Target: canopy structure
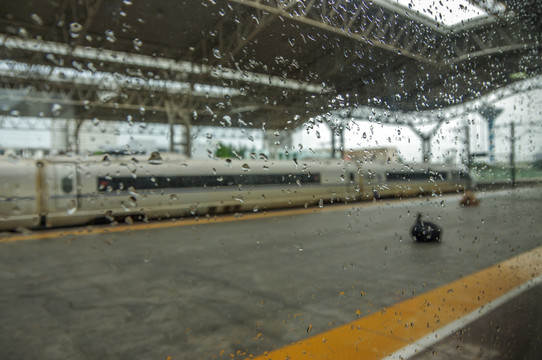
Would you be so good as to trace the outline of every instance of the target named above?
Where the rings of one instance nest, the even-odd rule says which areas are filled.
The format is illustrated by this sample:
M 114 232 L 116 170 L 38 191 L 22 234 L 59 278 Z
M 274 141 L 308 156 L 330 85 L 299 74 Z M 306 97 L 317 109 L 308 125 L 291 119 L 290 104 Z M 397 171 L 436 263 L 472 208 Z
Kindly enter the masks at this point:
M 140 121 L 175 124 L 218 126 L 238 117 L 249 127 L 272 129 L 295 128 L 311 117 L 336 109 L 366 105 L 393 110 L 416 111 L 442 108 L 470 101 L 505 85 L 540 74 L 542 59 L 540 52 L 542 41 L 542 3 L 536 0 L 475 1 L 479 16 L 454 23 L 444 23 L 435 9 L 433 18 L 392 0 L 310 0 L 302 1 L 272 0 L 155 0 L 151 1 L 65 0 L 8 1 L 0 8 L 0 54 L 4 60 L 0 65 L 2 113 L 8 115 L 14 111 L 23 116 L 68 117 L 78 119 L 123 120 L 128 118 Z M 454 1 L 444 11 L 453 11 Z

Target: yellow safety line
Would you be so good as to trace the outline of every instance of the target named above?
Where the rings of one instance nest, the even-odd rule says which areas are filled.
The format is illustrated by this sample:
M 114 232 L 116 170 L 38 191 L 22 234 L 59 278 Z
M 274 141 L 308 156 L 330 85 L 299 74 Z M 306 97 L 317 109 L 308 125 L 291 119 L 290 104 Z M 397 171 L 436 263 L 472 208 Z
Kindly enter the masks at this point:
M 253 213 L 232 214 L 209 217 L 203 216 L 191 218 L 179 219 L 172 219 L 168 221 L 159 221 L 147 223 L 124 224 L 120 224 L 105 226 L 95 226 L 39 231 L 30 234 L 18 235 L 9 235 L 4 238 L 0 238 L 0 243 L 12 242 L 30 240 L 38 240 L 55 238 L 69 236 L 115 233 L 129 231 L 135 231 L 187 226 L 205 224 L 219 223 L 279 217 L 343 210 L 347 208 L 366 207 L 375 204 L 370 202 L 354 202 L 345 204 L 328 204 L 321 208 L 313 206 L 306 208 L 296 208 L 280 210 L 272 210 Z
M 255 213 L 243 213 L 240 215 L 233 214 L 210 217 L 199 217 L 180 219 L 172 219 L 168 221 L 160 221 L 148 223 L 122 224 L 118 224 L 107 226 L 93 226 L 73 228 L 36 231 L 30 234 L 14 235 L 8 235 L 5 237 L 0 237 L 0 243 L 33 240 L 41 240 L 69 236 L 74 236 L 115 233 L 129 231 L 135 231 L 187 226 L 214 223 L 218 223 L 249 220 L 274 217 L 281 217 L 333 211 L 339 211 L 347 209 L 380 205 L 384 200 L 386 203 L 395 202 L 400 202 L 418 200 L 418 198 L 401 198 L 403 199 L 391 198 L 376 202 L 354 201 L 350 203 L 342 204 L 327 204 L 321 208 L 314 206 L 306 208 L 296 208 L 280 210 L 275 210 L 263 211 Z M 458 194 L 446 194 L 438 198 L 445 197 L 453 197 Z
M 542 275 L 542 246 L 535 249 L 423 294 L 397 304 L 368 316 L 282 348 L 251 359 L 265 360 L 272 359 L 293 359 L 380 359 L 400 350 L 414 342 L 427 336 L 448 324 L 461 318 L 511 291 L 530 280 Z

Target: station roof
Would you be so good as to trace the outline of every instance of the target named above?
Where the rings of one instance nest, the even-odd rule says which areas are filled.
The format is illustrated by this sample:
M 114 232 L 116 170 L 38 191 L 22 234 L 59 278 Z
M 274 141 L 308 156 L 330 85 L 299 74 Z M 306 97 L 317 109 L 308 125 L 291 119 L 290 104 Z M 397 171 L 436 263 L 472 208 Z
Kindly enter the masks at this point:
M 536 0 L 475 1 L 483 15 L 453 24 L 441 23 L 437 12 L 433 19 L 391 0 L 318 0 L 296 1 L 272 0 L 155 0 L 151 1 L 65 0 L 25 0 L 4 3 L 0 10 L 0 54 L 5 61 L 0 66 L 3 88 L 0 97 L 6 105 L 1 109 L 5 115 L 16 109 L 18 114 L 29 116 L 48 116 L 123 120 L 128 117 L 149 122 L 169 122 L 219 126 L 240 118 L 246 126 L 274 129 L 294 128 L 312 116 L 343 107 L 369 106 L 407 111 L 427 110 L 446 107 L 469 101 L 505 85 L 540 74 L 542 62 L 540 52 L 542 41 L 542 4 Z

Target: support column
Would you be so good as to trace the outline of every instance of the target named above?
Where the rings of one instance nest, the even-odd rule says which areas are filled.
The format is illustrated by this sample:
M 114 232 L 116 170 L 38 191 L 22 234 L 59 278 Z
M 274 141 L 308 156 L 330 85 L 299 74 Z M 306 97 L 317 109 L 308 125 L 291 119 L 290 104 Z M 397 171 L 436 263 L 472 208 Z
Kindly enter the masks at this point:
M 184 122 L 185 128 L 185 139 L 184 143 L 181 144 L 184 145 L 184 152 L 187 157 L 190 158 L 192 157 L 192 127 L 191 116 L 188 112 L 184 111 L 185 112 L 179 112 L 178 114 L 183 122 Z
M 467 169 L 469 173 L 470 173 L 472 166 L 472 158 L 470 150 L 470 122 L 468 119 L 467 122 L 465 126 L 465 131 L 464 129 L 466 144 L 466 155 Z
M 174 140 L 175 132 L 174 134 L 175 116 L 175 112 L 171 103 L 170 102 L 166 102 L 166 113 L 168 121 L 169 127 L 169 152 L 174 152 L 174 144 L 175 146 Z
M 335 139 L 337 131 L 339 132 L 339 147 L 340 145 L 339 151 L 341 158 L 344 158 L 345 148 L 345 143 L 344 134 L 345 128 L 342 122 L 335 124 L 331 123 L 326 117 L 325 122 L 330 130 L 331 132 L 331 158 L 336 158 L 337 156 L 336 139 Z
M 498 108 L 490 106 L 484 106 L 479 110 L 479 114 L 486 119 L 488 125 L 489 149 L 488 147 L 489 159 L 492 164 L 495 159 L 495 145 L 494 140 L 495 136 L 494 123 L 497 117 L 502 113 L 503 109 Z
M 341 159 L 344 159 L 345 153 L 345 135 L 344 137 L 345 128 L 341 122 L 340 128 L 339 126 L 340 136 L 340 151 Z
M 512 187 L 516 187 L 516 178 L 515 157 L 515 125 L 512 121 L 510 124 L 510 148 L 511 146 L 510 153 L 510 161 L 511 175 Z
M 175 152 L 175 146 L 179 145 L 184 147 L 184 152 L 187 157 L 191 158 L 191 150 L 192 144 L 191 131 L 192 123 L 191 119 L 191 115 L 186 109 L 186 100 L 183 100 L 181 104 L 175 104 L 172 100 L 165 102 L 166 111 L 169 127 L 170 127 L 169 132 L 169 152 Z M 185 126 L 185 142 L 175 142 L 175 126 L 177 123 L 176 118 L 179 118 Z
M 494 163 L 495 159 L 495 134 L 494 119 L 488 119 L 488 124 L 489 150 L 489 161 L 490 163 Z
M 421 130 L 417 129 L 415 125 L 411 123 L 406 124 L 414 131 L 414 133 L 418 134 L 422 141 L 422 152 L 423 162 L 426 163 L 430 162 L 431 158 L 431 143 L 433 136 L 437 134 L 438 131 L 446 118 L 441 117 L 437 124 L 433 127 L 429 133 L 423 133 Z
M 84 120 L 82 119 L 77 119 L 76 122 L 73 137 L 75 153 L 78 154 L 80 153 L 80 130 Z
M 71 119 L 65 119 L 65 133 L 64 131 L 65 140 L 64 138 L 65 147 L 64 151 L 67 153 L 71 152 L 72 151 L 70 131 Z
M 331 158 L 335 158 L 336 156 L 336 151 L 335 138 L 335 134 L 333 126 L 330 125 L 331 135 Z
M 421 135 L 422 143 L 422 150 L 423 162 L 425 163 L 429 163 L 431 159 L 431 140 L 432 136 L 430 135 Z
M 174 144 L 175 133 L 174 124 L 173 122 L 169 122 L 169 152 L 173 153 L 174 151 Z
M 68 134 L 67 136 L 68 128 L 68 121 L 63 119 L 58 119 L 56 118 L 52 120 L 51 126 L 52 130 L 50 134 L 51 134 L 51 149 L 53 153 L 65 153 L 68 149 Z

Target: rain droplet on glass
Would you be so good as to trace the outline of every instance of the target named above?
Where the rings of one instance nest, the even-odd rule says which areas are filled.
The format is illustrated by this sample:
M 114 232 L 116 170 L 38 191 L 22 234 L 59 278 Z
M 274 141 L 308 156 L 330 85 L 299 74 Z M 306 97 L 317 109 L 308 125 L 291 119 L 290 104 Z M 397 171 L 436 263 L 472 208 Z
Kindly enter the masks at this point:
M 32 13 L 31 16 L 30 15 L 32 21 L 41 26 L 42 24 L 43 26 L 43 21 L 40 16 L 35 13 Z
M 153 152 L 152 152 L 148 160 L 148 163 L 154 165 L 159 165 L 163 163 L 163 160 L 160 155 L 159 152 L 155 151 Z
M 67 214 L 72 215 L 76 212 L 77 208 L 77 206 L 75 202 L 75 200 L 70 200 L 70 203 L 68 204 L 67 211 L 66 209 Z
M 104 157 L 102 159 L 102 165 L 105 166 L 109 166 L 111 164 L 111 160 L 109 156 L 108 155 L 104 155 Z
M 71 37 L 74 38 L 78 38 L 83 28 L 83 27 L 80 23 L 76 22 L 72 22 L 69 26 L 69 32 Z

